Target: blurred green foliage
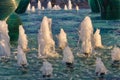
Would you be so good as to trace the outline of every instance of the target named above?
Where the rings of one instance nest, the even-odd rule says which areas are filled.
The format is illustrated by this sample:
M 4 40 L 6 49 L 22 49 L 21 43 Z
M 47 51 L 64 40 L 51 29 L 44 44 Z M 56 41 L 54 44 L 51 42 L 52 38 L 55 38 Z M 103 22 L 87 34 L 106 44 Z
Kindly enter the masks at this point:
M 18 14 L 14 12 L 15 13 L 13 13 L 8 17 L 7 22 L 9 31 L 10 41 L 17 41 L 18 40 L 19 30 L 19 25 L 22 25 L 22 22 L 19 16 L 20 15 L 16 15 Z

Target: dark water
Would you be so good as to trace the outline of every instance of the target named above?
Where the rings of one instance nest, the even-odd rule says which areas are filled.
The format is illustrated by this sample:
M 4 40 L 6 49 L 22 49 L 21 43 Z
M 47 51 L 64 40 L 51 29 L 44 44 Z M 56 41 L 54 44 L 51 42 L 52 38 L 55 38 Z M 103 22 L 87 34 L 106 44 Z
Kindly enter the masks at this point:
M 58 48 L 57 40 L 55 36 L 56 35 L 59 33 L 61 27 L 62 28 L 63 28 L 67 34 L 69 46 L 70 46 L 73 52 L 75 58 L 74 69 L 73 71 L 67 70 L 65 66 L 62 62 L 62 57 L 59 58 L 49 58 L 48 61 L 52 63 L 54 69 L 53 74 L 53 78 L 52 76 L 51 80 L 99 80 L 95 75 L 95 61 L 96 57 L 101 57 L 103 62 L 108 70 L 109 70 L 107 75 L 105 76 L 105 80 L 120 80 L 120 67 L 114 68 L 111 67 L 111 62 L 112 64 L 110 53 L 111 50 L 109 49 L 98 49 L 95 51 L 99 54 L 93 55 L 90 56 L 92 57 L 86 58 L 80 55 L 77 55 L 77 53 L 80 53 L 79 48 L 80 50 L 80 45 L 77 45 L 78 39 L 78 28 L 81 22 L 84 18 L 85 16 L 89 16 L 91 17 L 94 28 L 94 32 L 97 28 L 101 29 L 101 33 L 103 45 L 107 46 L 111 46 L 116 45 L 120 46 L 120 20 L 111 20 L 113 21 L 105 20 L 101 20 L 99 14 L 92 14 L 89 9 L 81 9 L 81 10 L 77 12 L 73 10 L 74 11 L 62 11 L 64 10 L 58 11 L 37 11 L 34 13 L 27 13 L 20 15 L 22 19 L 24 28 L 25 28 L 27 36 L 28 36 L 29 44 L 30 51 L 27 53 L 27 57 L 29 65 L 27 73 L 22 74 L 21 70 L 19 70 L 17 66 L 17 62 L 14 57 L 14 54 L 13 53 L 12 55 L 10 61 L 6 62 L 8 63 L 2 62 L 0 62 L 0 80 L 43 80 L 42 77 L 42 75 L 40 71 L 40 67 L 42 66 L 42 61 L 41 59 L 37 59 L 37 35 L 40 24 L 42 20 L 43 16 L 48 16 L 46 17 L 52 18 L 52 30 L 54 39 L 56 42 L 56 51 L 62 56 L 62 54 L 60 50 Z M 16 52 L 16 45 L 12 45 L 12 53 Z

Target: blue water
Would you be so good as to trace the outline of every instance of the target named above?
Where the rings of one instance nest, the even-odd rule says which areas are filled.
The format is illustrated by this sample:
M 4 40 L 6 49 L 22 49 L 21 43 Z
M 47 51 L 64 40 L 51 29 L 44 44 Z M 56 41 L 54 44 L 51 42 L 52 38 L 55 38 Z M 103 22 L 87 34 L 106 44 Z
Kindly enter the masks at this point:
M 101 57 L 103 62 L 108 70 L 109 70 L 108 74 L 105 76 L 106 80 L 110 80 L 110 78 L 116 79 L 117 80 L 117 78 L 120 78 L 120 67 L 114 68 L 111 67 L 111 62 L 112 64 L 110 53 L 111 50 L 109 49 L 98 49 L 95 51 L 99 53 L 95 55 L 90 56 L 92 57 L 87 58 L 80 56 L 77 55 L 77 53 L 80 53 L 79 48 L 80 50 L 80 45 L 76 44 L 78 43 L 79 36 L 78 38 L 78 28 L 81 22 L 84 18 L 85 16 L 89 16 L 91 17 L 94 29 L 94 32 L 97 28 L 101 29 L 101 33 L 103 45 L 107 46 L 111 46 L 115 45 L 120 46 L 120 20 L 101 20 L 100 18 L 100 14 L 95 14 L 91 13 L 90 9 L 80 9 L 77 13 L 75 10 L 69 11 L 59 10 L 61 11 L 47 11 L 49 10 L 41 11 L 37 11 L 34 13 L 25 13 L 20 15 L 21 19 L 22 19 L 25 30 L 28 37 L 30 51 L 27 53 L 27 57 L 29 65 L 27 73 L 25 73 L 23 74 L 18 68 L 16 59 L 14 58 L 15 54 L 14 53 L 16 50 L 16 46 L 14 43 L 12 46 L 12 53 L 13 53 L 10 60 L 6 63 L 1 61 L 0 64 L 0 80 L 43 80 L 40 68 L 42 65 L 42 59 L 37 59 L 37 37 L 38 29 L 40 28 L 40 24 L 42 20 L 43 16 L 48 16 L 46 17 L 52 18 L 52 30 L 54 39 L 56 43 L 56 51 L 62 56 L 62 53 L 58 48 L 57 40 L 55 36 L 56 35 L 59 33 L 61 27 L 62 28 L 63 28 L 67 34 L 68 42 L 73 52 L 75 58 L 74 69 L 75 70 L 71 71 L 67 70 L 65 66 L 62 62 L 62 57 L 59 58 L 50 58 L 47 60 L 51 63 L 52 63 L 54 69 L 53 74 L 52 80 L 99 80 L 95 75 L 95 61 L 96 57 Z

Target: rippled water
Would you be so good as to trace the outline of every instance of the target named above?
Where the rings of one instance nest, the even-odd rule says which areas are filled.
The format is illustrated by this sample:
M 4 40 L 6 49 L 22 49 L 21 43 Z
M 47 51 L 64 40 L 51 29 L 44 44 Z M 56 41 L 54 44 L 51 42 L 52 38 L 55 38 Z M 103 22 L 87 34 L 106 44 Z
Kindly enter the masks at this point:
M 27 54 L 27 57 L 29 65 L 28 72 L 23 74 L 18 68 L 16 59 L 14 57 L 15 54 L 13 53 L 16 51 L 16 47 L 17 45 L 13 43 L 12 46 L 12 54 L 11 59 L 7 62 L 0 62 L 0 80 L 43 80 L 42 77 L 40 70 L 40 68 L 42 65 L 42 61 L 41 59 L 37 59 L 37 35 L 40 24 L 44 15 L 45 16 L 52 18 L 52 30 L 54 38 L 54 39 L 56 42 L 56 51 L 62 56 L 62 54 L 60 50 L 58 48 L 57 40 L 55 36 L 56 35 L 59 33 L 61 27 L 62 28 L 63 28 L 67 34 L 68 38 L 69 45 L 71 48 L 73 52 L 75 57 L 74 70 L 72 71 L 67 70 L 65 66 L 62 62 L 62 57 L 59 58 L 49 58 L 48 61 L 52 63 L 54 70 L 53 74 L 53 78 L 50 80 L 98 80 L 98 79 L 95 75 L 95 60 L 97 56 L 101 57 L 106 67 L 109 71 L 107 75 L 105 76 L 106 80 L 110 80 L 112 78 L 117 80 L 117 78 L 120 78 L 120 67 L 116 68 L 112 68 L 111 65 L 111 60 L 110 51 L 112 50 L 106 49 L 98 49 L 95 51 L 99 53 L 88 58 L 82 57 L 81 55 L 77 55 L 77 53 L 80 53 L 79 48 L 80 50 L 80 45 L 77 45 L 78 39 L 78 28 L 81 22 L 84 18 L 85 16 L 89 16 L 91 17 L 94 28 L 94 32 L 97 28 L 101 29 L 101 33 L 103 45 L 108 46 L 112 46 L 116 44 L 119 46 L 120 46 L 120 20 L 110 20 L 112 21 L 106 20 L 101 20 L 99 14 L 92 14 L 89 9 L 81 9 L 81 10 L 77 12 L 73 10 L 74 11 L 62 11 L 64 10 L 58 11 L 46 11 L 48 10 L 42 11 L 37 11 L 34 13 L 27 13 L 20 15 L 21 18 L 23 22 L 23 25 L 26 31 L 27 37 L 28 35 L 29 45 L 30 50 Z

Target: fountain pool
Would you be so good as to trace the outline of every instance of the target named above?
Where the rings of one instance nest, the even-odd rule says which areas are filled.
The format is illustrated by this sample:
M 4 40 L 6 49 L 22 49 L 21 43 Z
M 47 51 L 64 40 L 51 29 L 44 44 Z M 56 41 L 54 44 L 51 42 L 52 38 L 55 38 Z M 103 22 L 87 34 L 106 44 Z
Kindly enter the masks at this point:
M 37 11 L 33 13 L 25 13 L 20 15 L 21 19 L 22 19 L 24 28 L 26 33 L 28 37 L 28 46 L 30 50 L 26 55 L 29 65 L 27 73 L 23 74 L 18 68 L 17 64 L 17 60 L 14 58 L 14 54 L 17 50 L 17 42 L 13 42 L 12 47 L 12 54 L 10 60 L 7 62 L 6 63 L 1 61 L 0 64 L 0 79 L 3 80 L 43 80 L 42 76 L 42 72 L 40 70 L 43 60 L 37 58 L 38 51 L 37 49 L 38 45 L 37 40 L 37 36 L 40 25 L 41 22 L 43 17 L 46 16 L 50 18 L 52 18 L 52 25 L 53 39 L 55 40 L 56 44 L 56 51 L 62 56 L 62 52 L 58 47 L 58 41 L 56 37 L 57 34 L 59 34 L 60 29 L 63 28 L 67 34 L 68 42 L 69 45 L 73 53 L 74 57 L 74 70 L 72 71 L 67 70 L 65 65 L 63 65 L 62 61 L 62 57 L 59 58 L 48 58 L 47 60 L 52 64 L 53 68 L 53 75 L 52 80 L 99 80 L 95 75 L 95 63 L 96 57 L 100 57 L 108 70 L 109 70 L 107 75 L 105 75 L 106 80 L 115 79 L 119 78 L 118 80 L 120 79 L 120 67 L 118 68 L 114 68 L 111 66 L 112 62 L 111 55 L 110 56 L 111 49 L 98 49 L 96 50 L 97 54 L 95 55 L 91 55 L 91 57 L 87 58 L 84 57 L 76 54 L 80 52 L 79 50 L 81 46 L 77 44 L 79 39 L 78 33 L 78 29 L 81 22 L 84 18 L 86 16 L 90 16 L 93 24 L 94 30 L 95 31 L 98 27 L 101 31 L 101 36 L 103 44 L 103 45 L 107 46 L 111 46 L 116 45 L 120 47 L 120 20 L 101 20 L 100 18 L 100 14 L 92 14 L 90 10 L 91 9 L 80 9 L 79 11 L 73 10 L 63 11 L 65 10 L 59 10 L 55 11 L 49 10 Z

